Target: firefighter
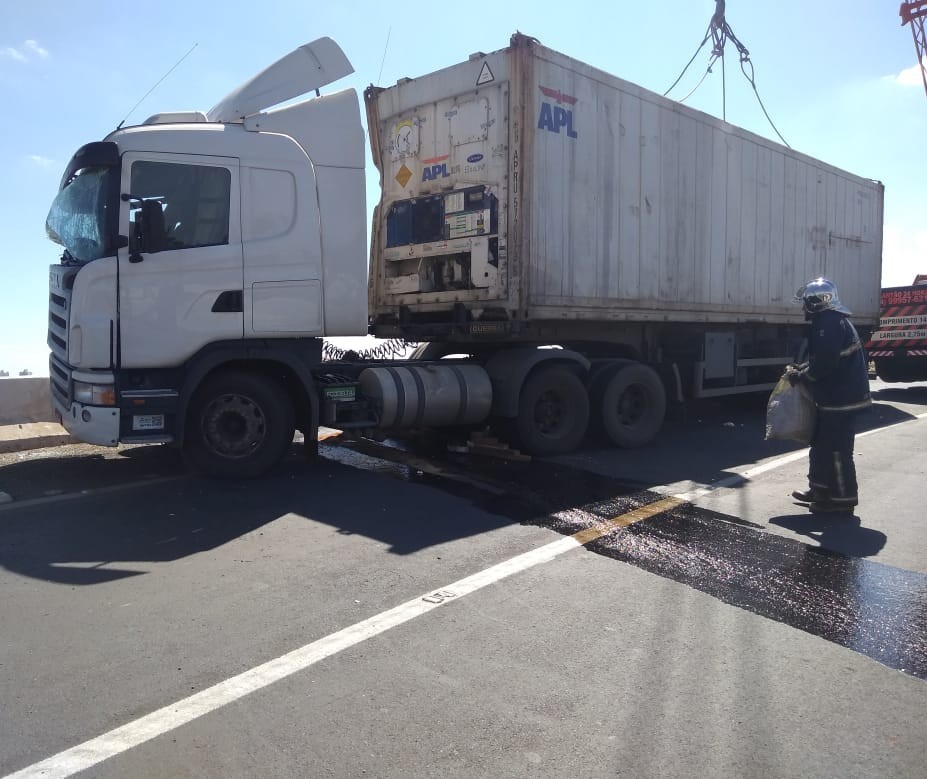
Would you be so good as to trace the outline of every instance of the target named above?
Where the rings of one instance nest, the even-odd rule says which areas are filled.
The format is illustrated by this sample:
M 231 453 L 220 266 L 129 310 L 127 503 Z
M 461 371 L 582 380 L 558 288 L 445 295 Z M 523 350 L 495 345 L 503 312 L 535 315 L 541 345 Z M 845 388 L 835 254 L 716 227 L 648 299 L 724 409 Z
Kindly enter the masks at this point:
M 802 383 L 811 391 L 817 411 L 816 423 L 810 444 L 809 463 L 809 490 L 792 492 L 794 499 L 808 503 L 812 513 L 851 512 L 858 503 L 858 487 L 853 456 L 857 413 L 871 406 L 867 361 L 859 336 L 849 318 L 851 313 L 840 301 L 835 283 L 819 276 L 796 292 L 796 300 L 800 300 L 810 324 L 808 340 L 808 362 L 790 367 L 788 374 L 791 385 Z

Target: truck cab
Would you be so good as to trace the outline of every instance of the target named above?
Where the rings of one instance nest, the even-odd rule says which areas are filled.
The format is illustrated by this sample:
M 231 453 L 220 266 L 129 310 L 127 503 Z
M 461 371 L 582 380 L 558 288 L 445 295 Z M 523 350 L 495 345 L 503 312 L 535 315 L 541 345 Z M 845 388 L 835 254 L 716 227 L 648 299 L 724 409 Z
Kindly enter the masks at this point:
M 69 162 L 47 220 L 48 235 L 65 247 L 60 263 L 50 267 L 49 340 L 53 403 L 65 427 L 81 440 L 111 446 L 120 441 L 174 441 L 183 434 L 185 391 L 207 371 L 214 352 L 245 362 L 254 356 L 249 344 L 268 343 L 290 363 L 313 364 L 321 336 L 365 335 L 367 331 L 364 139 L 358 98 L 353 89 L 316 97 L 275 110 L 264 108 L 321 87 L 353 71 L 337 44 L 324 37 L 293 52 L 224 98 L 211 110 L 156 114 L 138 126 L 118 129 L 101 141 L 82 146 Z

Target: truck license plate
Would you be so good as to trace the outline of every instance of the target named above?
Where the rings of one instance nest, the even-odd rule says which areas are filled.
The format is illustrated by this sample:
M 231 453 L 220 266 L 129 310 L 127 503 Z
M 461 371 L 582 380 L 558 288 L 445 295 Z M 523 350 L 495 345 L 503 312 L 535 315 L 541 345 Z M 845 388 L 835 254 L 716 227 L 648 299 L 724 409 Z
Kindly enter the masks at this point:
M 347 387 L 327 387 L 324 391 L 325 397 L 330 400 L 339 401 L 354 401 L 356 393 L 354 386 L 349 386 Z
M 136 431 L 151 430 L 160 430 L 164 429 L 164 415 L 133 415 L 132 429 Z

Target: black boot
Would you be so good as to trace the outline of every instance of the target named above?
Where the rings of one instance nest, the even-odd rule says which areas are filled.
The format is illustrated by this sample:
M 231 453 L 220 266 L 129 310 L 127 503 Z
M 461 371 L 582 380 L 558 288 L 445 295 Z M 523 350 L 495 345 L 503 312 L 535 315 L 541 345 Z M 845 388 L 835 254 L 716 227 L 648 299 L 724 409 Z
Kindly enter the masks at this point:
M 852 514 L 857 505 L 857 501 L 850 501 L 846 500 L 837 502 L 826 500 L 812 501 L 809 505 L 810 512 L 814 514 L 826 513 L 847 514 Z

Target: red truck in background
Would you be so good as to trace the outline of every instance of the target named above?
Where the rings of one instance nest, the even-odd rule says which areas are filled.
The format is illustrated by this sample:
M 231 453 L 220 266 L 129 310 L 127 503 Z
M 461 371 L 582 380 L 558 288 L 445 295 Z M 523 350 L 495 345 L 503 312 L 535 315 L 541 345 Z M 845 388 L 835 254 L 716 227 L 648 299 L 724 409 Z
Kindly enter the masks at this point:
M 927 275 L 917 275 L 912 285 L 900 287 L 882 288 L 881 293 L 879 328 L 873 332 L 866 346 L 868 357 L 873 362 L 877 376 L 885 382 L 910 382 L 927 380 Z

